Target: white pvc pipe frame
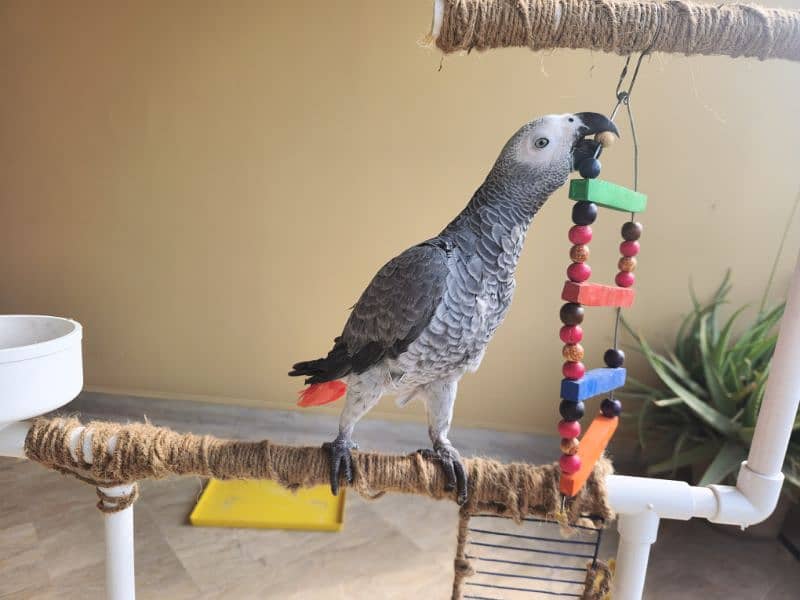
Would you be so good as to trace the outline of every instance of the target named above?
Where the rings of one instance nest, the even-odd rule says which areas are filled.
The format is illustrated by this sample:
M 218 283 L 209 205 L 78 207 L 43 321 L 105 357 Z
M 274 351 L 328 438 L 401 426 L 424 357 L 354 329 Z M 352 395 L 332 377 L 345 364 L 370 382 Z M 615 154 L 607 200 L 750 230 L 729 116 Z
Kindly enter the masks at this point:
M 678 519 L 705 518 L 712 522 L 747 527 L 766 519 L 775 509 L 783 483 L 782 468 L 800 398 L 800 337 L 800 261 L 798 261 L 793 277 L 765 392 L 748 458 L 741 466 L 735 486 L 713 485 L 706 487 L 693 487 L 684 482 L 615 475 L 608 476 L 607 483 L 610 504 L 619 516 L 620 545 L 618 551 L 613 594 L 614 600 L 636 600 L 642 597 L 650 548 L 656 539 L 660 519 Z M 135 600 L 133 524 L 133 506 L 105 516 L 107 598 L 111 600 Z M 11 424 L 0 431 L 0 456 L 24 457 L 23 445 L 29 426 L 24 422 Z M 80 429 L 73 433 L 73 455 L 91 461 L 91 431 L 85 438 L 83 447 L 78 447 Z M 103 489 L 109 496 L 130 494 L 131 485 Z M 111 438 L 108 452 L 113 452 L 116 440 Z

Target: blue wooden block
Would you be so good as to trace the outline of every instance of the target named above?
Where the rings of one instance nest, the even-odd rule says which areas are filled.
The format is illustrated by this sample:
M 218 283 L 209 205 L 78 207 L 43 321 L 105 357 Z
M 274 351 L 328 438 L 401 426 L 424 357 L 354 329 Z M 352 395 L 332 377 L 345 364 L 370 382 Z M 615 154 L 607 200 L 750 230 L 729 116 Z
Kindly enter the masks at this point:
M 612 391 L 623 386 L 626 379 L 626 368 L 598 368 L 586 372 L 583 378 L 579 380 L 572 380 L 566 379 L 562 380 L 561 389 L 561 397 L 566 400 L 576 402 Z

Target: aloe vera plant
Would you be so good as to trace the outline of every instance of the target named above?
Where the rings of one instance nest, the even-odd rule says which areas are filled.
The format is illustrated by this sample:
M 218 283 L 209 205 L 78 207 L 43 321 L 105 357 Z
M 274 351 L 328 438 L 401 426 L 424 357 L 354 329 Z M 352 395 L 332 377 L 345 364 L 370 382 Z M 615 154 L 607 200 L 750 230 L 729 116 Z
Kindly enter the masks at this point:
M 784 303 L 765 311 L 764 302 L 753 319 L 743 325 L 747 306 L 737 310 L 723 322 L 719 314 L 731 288 L 729 271 L 709 301 L 702 304 L 691 289 L 692 310 L 681 324 L 671 348 L 657 352 L 644 337 L 635 333 L 629 325 L 625 325 L 660 381 L 658 388 L 630 378 L 623 394 L 628 398 L 642 400 L 641 409 L 633 416 L 637 420 L 639 441 L 649 474 L 674 474 L 679 468 L 691 466 L 696 474 L 694 484 L 705 485 L 725 481 L 735 474 L 741 461 L 746 458 L 764 393 L 777 337 L 777 327 L 784 312 Z M 786 480 L 795 490 L 800 489 L 800 420 L 796 416 L 793 435 L 784 469 Z M 700 475 L 696 467 L 705 467 Z

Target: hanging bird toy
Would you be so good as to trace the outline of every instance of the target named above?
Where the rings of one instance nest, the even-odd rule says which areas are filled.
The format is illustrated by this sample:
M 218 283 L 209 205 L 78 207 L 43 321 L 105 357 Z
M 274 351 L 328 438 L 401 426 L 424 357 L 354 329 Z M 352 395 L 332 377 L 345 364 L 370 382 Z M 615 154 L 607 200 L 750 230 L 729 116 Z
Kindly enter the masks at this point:
M 567 234 L 572 245 L 569 254 L 571 260 L 561 297 L 566 302 L 560 310 L 563 365 L 559 412 L 563 418 L 558 425 L 562 455 L 559 461 L 562 473 L 560 489 L 567 496 L 574 496 L 586 480 L 615 430 L 622 407 L 614 392 L 625 384 L 624 352 L 619 349 L 617 332 L 620 310 L 633 304 L 635 293 L 633 289 L 642 225 L 635 221 L 635 214 L 645 209 L 647 196 L 597 178 L 600 172 L 599 160 L 588 157 L 579 166 L 579 171 L 587 178 L 574 180 L 570 183 L 569 198 L 576 201 L 572 211 L 573 225 Z M 591 226 L 598 217 L 598 206 L 631 213 L 631 219 L 622 226 L 622 239 L 615 286 L 589 283 L 592 271 L 587 261 L 590 253 L 588 244 L 594 238 Z M 584 307 L 613 307 L 618 310 L 613 346 L 603 354 L 605 367 L 587 371 L 584 362 L 583 335 Z M 585 414 L 584 400 L 603 394 L 610 394 L 602 403 L 600 413 L 595 417 L 582 440 L 577 441 L 581 431 L 580 420 Z
M 619 327 L 622 309 L 632 306 L 635 296 L 633 288 L 643 226 L 636 219 L 636 214 L 645 210 L 648 198 L 638 191 L 638 145 L 630 98 L 645 53 L 641 53 L 627 91 L 621 89 L 628 72 L 630 57 L 625 61 L 616 90 L 617 103 L 610 116 L 612 122 L 622 105 L 626 108 L 632 133 L 634 152 L 634 190 L 599 179 L 601 167 L 598 157 L 603 148 L 610 146 L 616 138 L 609 131 L 596 134 L 594 153 L 580 160 L 576 166 L 582 178 L 570 181 L 569 198 L 575 201 L 572 211 L 573 226 L 569 229 L 568 238 L 572 245 L 569 252 L 570 261 L 561 297 L 565 302 L 560 309 L 563 366 L 559 410 L 562 419 L 558 425 L 561 454 L 559 462 L 561 470 L 560 490 L 564 497 L 573 497 L 583 486 L 616 430 L 622 409 L 621 402 L 615 396 L 615 391 L 625 385 L 626 378 L 625 355 L 619 347 Z M 588 263 L 593 232 L 591 226 L 598 218 L 598 207 L 630 213 L 630 219 L 622 225 L 618 272 L 612 285 L 589 283 L 592 271 Z M 605 367 L 587 371 L 584 362 L 583 335 L 584 307 L 612 307 L 616 309 L 612 347 L 606 350 L 603 356 Z M 584 400 L 608 393 L 582 439 L 577 439 L 581 432 L 580 420 L 585 414 Z

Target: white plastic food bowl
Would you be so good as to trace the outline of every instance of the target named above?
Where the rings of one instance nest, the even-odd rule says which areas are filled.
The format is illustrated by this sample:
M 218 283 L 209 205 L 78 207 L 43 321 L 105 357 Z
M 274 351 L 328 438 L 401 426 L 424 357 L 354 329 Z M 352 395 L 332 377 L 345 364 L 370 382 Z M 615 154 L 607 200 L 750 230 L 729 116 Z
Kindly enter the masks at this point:
M 40 415 L 65 405 L 77 396 L 83 385 L 82 355 L 81 350 L 82 328 L 79 323 L 69 319 L 37 315 L 0 315 L 0 429 L 11 423 Z

